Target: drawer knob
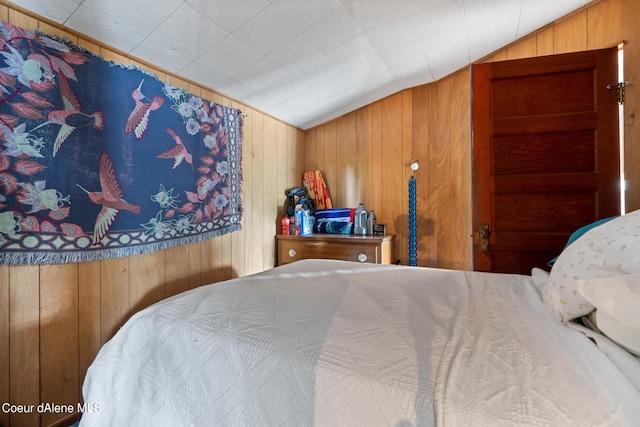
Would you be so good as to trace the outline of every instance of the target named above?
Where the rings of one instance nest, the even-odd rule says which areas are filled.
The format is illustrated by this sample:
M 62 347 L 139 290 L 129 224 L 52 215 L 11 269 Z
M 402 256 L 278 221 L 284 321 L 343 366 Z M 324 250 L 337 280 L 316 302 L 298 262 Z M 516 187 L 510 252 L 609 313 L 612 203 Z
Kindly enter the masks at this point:
M 363 253 L 360 253 L 358 256 L 358 260 L 363 263 L 367 261 L 367 255 Z
M 297 253 L 294 249 L 290 249 L 288 252 L 289 256 L 291 257 L 295 257 Z

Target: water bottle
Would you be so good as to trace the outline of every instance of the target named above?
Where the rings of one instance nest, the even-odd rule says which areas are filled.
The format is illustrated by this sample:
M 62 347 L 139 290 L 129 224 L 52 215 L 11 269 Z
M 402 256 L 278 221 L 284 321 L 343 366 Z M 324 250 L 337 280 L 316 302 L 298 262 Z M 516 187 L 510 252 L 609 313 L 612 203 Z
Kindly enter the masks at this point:
M 375 214 L 373 210 L 370 210 L 369 214 L 367 218 L 367 233 L 368 235 L 372 235 L 375 233 L 373 232 L 375 221 Z
M 367 219 L 367 211 L 361 202 L 357 208 L 356 207 L 354 218 L 354 226 L 353 230 L 355 235 L 367 235 L 367 229 L 366 225 Z

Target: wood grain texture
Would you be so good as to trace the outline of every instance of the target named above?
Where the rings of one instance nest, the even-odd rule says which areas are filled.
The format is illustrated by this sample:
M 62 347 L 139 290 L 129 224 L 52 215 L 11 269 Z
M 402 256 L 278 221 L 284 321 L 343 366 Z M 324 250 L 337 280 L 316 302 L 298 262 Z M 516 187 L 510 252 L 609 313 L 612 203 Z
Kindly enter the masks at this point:
M 545 29 L 537 33 L 536 34 L 536 54 L 532 56 L 552 55 L 554 52 L 554 43 L 555 35 L 554 26 L 550 26 Z
M 583 10 L 564 19 L 557 23 L 554 27 L 554 54 L 566 53 L 578 51 L 587 49 L 587 11 Z
M 357 159 L 355 174 L 355 199 L 361 201 L 367 205 L 373 205 L 373 197 L 370 183 L 372 183 L 374 175 L 373 162 L 373 131 L 372 108 L 369 106 L 359 109 L 356 113 L 356 128 L 355 132 Z
M 62 405 L 72 405 L 76 407 L 80 393 L 78 376 L 79 356 L 78 348 L 79 342 L 78 264 L 63 264 L 61 265 L 44 265 L 40 267 L 40 375 L 41 379 L 40 388 L 40 402 L 55 402 Z M 48 412 L 41 414 L 41 425 L 49 425 L 58 419 L 60 414 Z
M 470 197 L 463 185 L 471 169 L 465 162 L 464 133 L 470 126 L 463 94 L 469 92 L 469 77 L 463 74 L 445 77 L 446 82 L 409 89 L 393 112 L 379 101 L 359 109 L 336 124 L 335 141 L 351 138 L 340 134 L 341 129 L 353 136 L 354 120 L 356 153 L 355 183 L 348 182 L 338 191 L 348 201 L 361 200 L 381 215 L 383 203 L 390 214 L 401 215 L 407 211 L 402 199 L 395 206 L 386 198 L 389 191 L 401 196 L 406 190 L 405 170 L 407 113 L 411 116 L 411 148 L 421 165 L 418 173 L 419 265 L 472 268 L 472 256 L 469 242 L 461 231 L 471 219 Z M 245 112 L 243 150 L 243 229 L 224 239 L 213 252 L 201 242 L 165 251 L 165 296 L 205 284 L 209 267 L 207 257 L 220 257 L 221 278 L 258 272 L 273 265 L 277 228 L 273 216 L 284 200 L 284 188 L 276 188 L 284 182 L 290 187 L 298 185 L 303 171 L 327 167 L 324 125 L 303 131 L 278 122 L 270 140 L 265 137 L 264 124 L 268 116 L 245 105 L 224 99 Z M 39 403 L 42 399 L 41 385 L 46 390 L 52 380 L 41 376 L 40 359 L 53 360 L 60 355 L 40 345 L 40 269 L 32 266 L 0 266 L 0 345 L 10 339 L 9 351 L 0 355 L 0 400 Z M 640 82 L 640 3 L 634 0 L 603 0 L 577 14 L 573 24 L 560 21 L 492 55 L 492 60 L 553 54 L 554 46 L 576 50 L 603 48 L 624 39 L 627 80 Z M 139 267 L 143 272 L 149 265 L 131 266 L 125 261 L 78 263 L 77 289 L 78 345 L 78 388 L 99 347 L 131 314 L 129 295 L 145 295 L 144 291 L 135 288 L 141 282 L 129 279 Z M 4 0 L 0 0 L 0 18 L 32 31 L 39 27 L 58 34 L 67 34 L 81 46 L 108 59 L 135 64 L 156 74 L 165 81 L 185 89 L 194 87 L 190 81 L 121 53 L 73 31 L 17 10 Z M 625 144 L 628 210 L 640 208 L 640 137 L 640 88 L 634 84 L 627 86 L 627 102 L 625 106 Z M 265 192 L 264 175 L 275 167 L 267 161 L 266 152 L 271 152 L 270 161 L 279 162 L 295 150 L 295 161 L 290 162 L 288 176 L 278 175 L 275 193 Z M 0 422 L 5 426 L 40 426 L 39 416 L 9 417 L 0 413 Z M 392 157 L 393 169 L 400 177 L 388 180 L 385 153 L 393 150 L 404 154 Z M 390 116 L 401 117 L 397 136 L 382 129 Z M 335 180 L 340 180 L 351 164 L 335 162 Z M 65 273 L 56 281 L 66 293 L 70 290 L 69 277 Z M 294 149 L 282 154 L 281 138 L 287 138 Z M 397 245 L 397 252 L 406 264 L 408 248 Z M 586 37 L 574 38 L 569 27 L 581 28 Z M 68 322 L 68 313 L 54 312 L 53 316 Z M 48 367 L 43 375 L 56 377 L 59 373 Z M 454 102 L 443 95 L 442 91 L 454 95 Z M 151 265 L 160 265 L 162 261 L 148 260 Z M 65 332 L 55 330 L 64 342 Z M 535 54 L 532 50 L 531 37 L 535 38 Z M 390 225 L 393 219 L 378 218 Z M 385 147 L 387 141 L 399 145 Z M 59 375 L 72 375 L 63 369 Z
M 587 49 L 592 50 L 615 46 L 619 44 L 623 41 L 623 31 L 621 22 L 622 18 L 622 6 L 623 0 L 609 0 L 606 2 L 602 2 L 586 10 L 587 16 L 587 24 L 588 44 Z
M 263 163 L 264 203 L 262 211 L 262 249 L 263 261 L 260 269 L 264 270 L 275 266 L 275 246 L 273 237 L 276 226 L 280 224 L 280 219 L 278 216 L 278 205 L 284 202 L 285 197 L 283 189 L 277 187 L 277 179 L 276 170 L 279 154 L 275 148 L 266 149 L 262 158 Z M 277 141 L 278 136 L 277 129 L 277 123 L 275 119 L 265 116 L 264 121 L 262 137 L 267 141 L 272 144 Z M 301 183 L 302 177 L 301 173 L 297 178 L 297 183 Z M 275 203 L 278 199 L 281 203 Z
M 536 56 L 537 52 L 537 37 L 534 35 L 528 37 L 513 45 L 503 50 L 505 53 L 505 59 L 510 60 L 531 57 Z
M 318 157 L 325 166 L 322 171 L 323 177 L 327 186 L 331 191 L 332 197 L 335 197 L 343 205 L 345 194 L 343 190 L 345 186 L 344 180 L 347 178 L 343 172 L 338 175 L 338 170 L 344 171 L 339 164 L 345 162 L 341 158 L 343 155 L 341 151 L 344 147 L 338 144 L 338 123 L 343 121 L 339 119 L 326 124 L 324 128 L 324 132 L 318 134 L 323 136 L 322 145 L 318 144 Z
M 78 375 L 78 389 L 80 394 L 82 390 L 82 385 L 87 369 L 101 346 L 101 310 L 100 277 L 101 265 L 100 261 L 93 261 L 78 264 Z M 76 401 L 80 402 L 82 398 L 81 393 Z
M 356 176 L 357 164 L 359 161 L 357 146 L 356 130 L 357 126 L 357 115 L 355 112 L 341 117 L 336 122 L 336 142 L 335 147 L 330 147 L 333 151 L 331 158 L 327 152 L 324 160 L 335 159 L 335 169 L 331 169 L 331 161 L 327 161 L 327 168 L 332 171 L 334 185 L 333 186 L 336 199 L 341 201 L 341 206 L 353 206 L 360 202 L 356 196 Z M 336 171 L 342 171 L 339 175 Z
M 115 332 L 123 325 L 130 312 L 130 283 L 129 266 L 130 258 L 115 258 L 113 259 L 101 260 L 100 280 L 101 288 L 101 343 L 103 344 L 112 337 Z
M 130 280 L 129 301 L 130 307 L 129 316 L 154 303 L 162 299 L 167 295 L 166 285 L 166 251 L 158 251 L 154 252 L 137 255 L 130 258 L 130 271 L 129 276 Z
M 9 281 L 9 314 L 10 318 L 9 333 L 9 380 L 10 402 L 23 405 L 38 405 L 40 401 L 40 305 L 39 283 L 40 279 L 39 267 L 31 265 L 25 266 L 10 266 Z M 35 411 L 31 413 L 19 414 L 10 414 L 9 425 L 24 426 L 39 425 L 39 415 Z
M 307 236 L 283 235 L 276 235 L 277 247 L 277 265 L 283 265 L 305 259 L 328 259 L 367 263 L 389 264 L 392 262 L 395 244 L 395 235 L 377 236 L 370 236 L 319 234 L 315 234 Z
M 470 108 L 471 98 L 467 85 L 470 80 L 470 69 L 465 69 L 451 76 L 452 84 L 450 90 L 450 107 L 452 112 L 451 135 L 451 140 L 454 145 L 451 155 L 451 168 L 452 172 L 451 183 L 452 205 L 451 214 L 453 226 L 450 237 L 451 241 L 451 261 L 450 268 L 457 269 L 468 269 L 468 263 L 472 258 L 472 204 L 471 199 L 472 195 L 471 148 Z
M 417 213 L 417 264 L 423 266 L 435 266 L 435 260 L 431 258 L 434 248 L 429 244 L 434 241 L 430 237 L 433 231 L 431 226 L 429 201 L 430 173 L 427 161 L 429 157 L 429 146 L 427 142 L 429 129 L 429 101 L 431 86 L 423 86 L 413 90 L 412 97 L 412 148 L 414 158 L 420 161 L 421 168 L 414 175 L 416 182 L 416 206 L 420 207 Z

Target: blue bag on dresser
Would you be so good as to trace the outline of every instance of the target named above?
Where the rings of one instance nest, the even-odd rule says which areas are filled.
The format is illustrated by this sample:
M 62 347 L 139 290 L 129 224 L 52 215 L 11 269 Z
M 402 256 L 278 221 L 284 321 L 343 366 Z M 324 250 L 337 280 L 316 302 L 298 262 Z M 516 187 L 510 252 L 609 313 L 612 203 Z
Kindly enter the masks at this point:
M 329 209 L 320 209 L 316 210 L 315 214 L 316 220 L 327 220 L 349 222 L 353 222 L 354 208 L 331 208 Z
M 353 230 L 353 221 L 354 209 L 350 208 L 333 208 L 329 209 L 318 209 L 315 213 L 315 222 L 313 228 L 313 233 L 342 234 L 352 234 Z

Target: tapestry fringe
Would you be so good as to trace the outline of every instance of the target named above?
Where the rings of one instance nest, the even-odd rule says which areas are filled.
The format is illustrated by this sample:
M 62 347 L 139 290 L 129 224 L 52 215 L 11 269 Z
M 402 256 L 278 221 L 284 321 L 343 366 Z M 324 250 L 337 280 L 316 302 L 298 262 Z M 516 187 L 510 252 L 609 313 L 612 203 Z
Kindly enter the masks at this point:
M 46 117 L 49 109 L 62 109 L 57 93 L 69 92 L 79 98 L 81 90 L 69 87 L 69 80 L 76 80 L 75 65 L 87 67 L 86 75 L 96 79 L 107 70 L 123 81 L 140 83 L 136 75 L 123 72 L 131 70 L 152 78 L 150 92 L 164 93 L 165 97 L 155 96 L 175 105 L 161 110 L 174 115 L 177 128 L 185 126 L 186 132 L 177 143 L 189 146 L 188 141 L 198 130 L 207 133 L 207 143 L 190 145 L 188 161 L 191 165 L 191 173 L 175 169 L 181 160 L 175 157 L 172 175 L 184 179 L 171 181 L 166 173 L 153 182 L 160 185 L 151 188 L 147 170 L 158 170 L 149 166 L 152 161 L 165 162 L 166 156 L 144 151 L 148 145 L 127 145 L 130 154 L 134 147 L 142 162 L 134 168 L 130 162 L 116 163 L 122 147 L 113 138 L 99 137 L 105 131 L 103 111 L 98 107 L 92 117 L 95 122 L 87 131 L 96 133 L 92 150 L 71 150 L 69 141 L 60 156 L 68 155 L 65 165 L 72 161 L 87 165 L 87 155 L 99 174 L 104 191 L 103 175 L 108 177 L 109 184 L 116 185 L 120 176 L 128 179 L 126 210 L 142 215 L 138 221 L 121 216 L 111 229 L 111 221 L 104 230 L 92 215 L 86 222 L 82 208 L 71 210 L 70 189 L 79 192 L 77 187 L 92 195 L 82 185 L 86 175 L 96 177 L 94 169 L 77 177 L 76 187 L 71 181 L 63 180 L 58 188 L 54 175 L 58 170 L 44 163 L 43 138 L 49 133 L 30 133 L 51 122 L 38 119 L 29 123 L 30 131 L 25 133 L 27 122 L 16 128 L 16 137 L 30 137 L 28 146 L 20 148 L 25 155 L 37 157 L 33 162 L 17 161 L 26 172 L 20 185 L 26 195 L 20 196 L 13 189 L 9 196 L 18 208 L 7 202 L 1 210 L 0 227 L 6 235 L 0 235 L 0 264 L 53 264 L 83 262 L 136 255 L 202 241 L 241 229 L 244 206 L 241 189 L 243 184 L 242 153 L 245 114 L 240 109 L 224 106 L 220 111 L 211 100 L 203 109 L 201 100 L 185 90 L 171 87 L 160 80 L 158 76 L 138 66 L 109 61 L 64 37 L 48 34 L 37 29 L 33 31 L 24 30 L 17 46 L 27 43 L 42 46 L 44 56 L 52 56 L 68 68 L 52 69 L 50 83 L 61 87 L 47 86 L 48 104 L 34 104 L 33 108 L 41 112 L 40 117 Z M 147 136 L 159 134 L 167 138 L 164 131 L 169 129 L 168 114 L 155 129 L 150 126 Z M 217 137 L 228 129 L 213 130 L 217 123 L 229 124 L 228 142 Z M 136 127 L 127 138 L 140 140 L 147 130 Z M 83 197 L 74 199 L 74 207 L 99 203 Z M 131 92 L 123 90 L 118 101 L 131 103 Z M 191 156 L 206 163 L 200 168 L 194 168 Z M 12 24 L 1 22 L 0 27 L 11 34 Z M 56 141 L 52 155 L 46 159 L 55 157 L 61 144 Z M 27 86 L 21 82 L 14 89 L 17 94 Z M 87 57 L 81 59 L 68 52 L 78 52 Z M 57 207 L 50 199 L 55 195 L 58 199 Z M 46 169 L 48 182 L 39 168 Z M 180 193 L 186 195 L 188 201 L 180 200 Z M 156 215 L 158 202 L 162 209 Z M 2 108 L 12 107 L 8 101 Z M 97 237 L 96 230 L 105 233 Z M 38 172 L 37 180 L 30 177 Z M 214 217 L 212 222 L 201 220 Z M 194 130 L 194 123 L 201 126 Z
M 0 253 L 0 264 L 55 264 L 84 262 L 115 258 L 131 256 L 199 242 L 223 235 L 241 229 L 241 225 L 238 223 L 219 229 L 204 233 L 177 239 L 151 243 L 143 245 L 128 247 L 124 247 L 109 249 L 99 248 L 95 250 L 86 250 L 61 253 L 46 253 L 35 250 L 26 252 Z

